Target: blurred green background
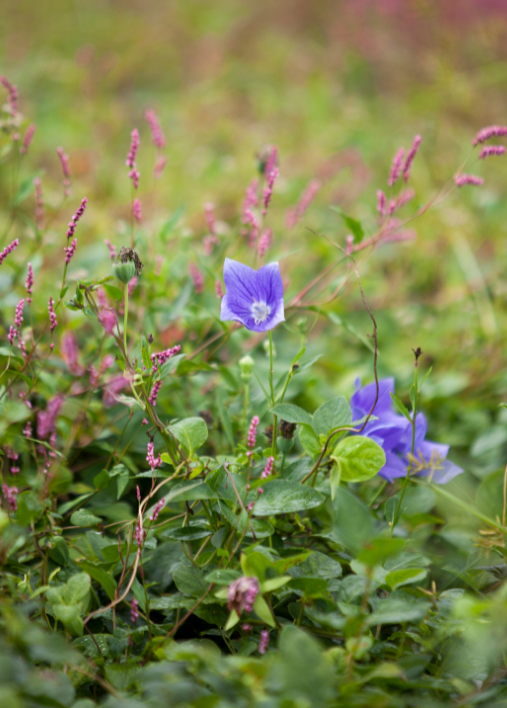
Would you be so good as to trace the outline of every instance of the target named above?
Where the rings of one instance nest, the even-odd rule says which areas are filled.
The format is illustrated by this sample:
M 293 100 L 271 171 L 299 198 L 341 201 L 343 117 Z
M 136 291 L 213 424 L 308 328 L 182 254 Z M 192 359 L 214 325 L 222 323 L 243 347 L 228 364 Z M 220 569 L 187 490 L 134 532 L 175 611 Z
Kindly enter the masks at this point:
M 86 193 L 91 203 L 81 229 L 76 268 L 89 269 L 90 254 L 101 254 L 104 273 L 110 268 L 104 238 L 120 243 L 128 220 L 130 193 L 124 163 L 133 126 L 141 128 L 140 191 L 147 230 L 155 230 L 183 206 L 182 236 L 201 238 L 205 228 L 202 204 L 211 199 L 230 234 L 240 231 L 238 216 L 244 189 L 256 171 L 255 153 L 267 142 L 279 146 L 281 172 L 270 214 L 275 235 L 271 256 L 280 256 L 290 299 L 338 255 L 332 241 L 344 245 L 347 231 L 331 203 L 362 222 L 367 234 L 375 232 L 376 189 L 385 187 L 393 153 L 420 132 L 423 142 L 411 175 L 416 197 L 408 215 L 439 193 L 470 153 L 472 136 L 481 126 L 507 121 L 507 6 L 503 0 L 459 0 L 443 3 L 433 0 L 259 0 L 253 2 L 226 0 L 136 1 L 78 0 L 3 0 L 0 10 L 0 68 L 20 88 L 22 113 L 37 124 L 30 163 L 43 171 L 47 202 L 57 204 L 62 190 L 55 148 L 61 144 L 70 155 L 74 178 L 73 205 Z M 479 479 L 501 467 L 507 459 L 507 418 L 498 407 L 506 390 L 505 352 L 507 173 L 505 158 L 494 158 L 469 169 L 485 178 L 484 188 L 456 190 L 441 204 L 413 223 L 418 239 L 362 254 L 359 266 L 365 292 L 379 324 L 380 375 L 396 374 L 399 393 L 405 400 L 412 375 L 412 346 L 423 348 L 422 367 L 434 366 L 424 390 L 424 407 L 430 418 L 430 437 L 453 444 L 455 457 Z M 325 352 L 319 372 L 304 393 L 311 407 L 329 396 L 329 387 L 350 394 L 355 376 L 371 379 L 371 353 L 350 331 L 309 315 L 311 353 Z M 168 167 L 157 183 L 150 177 L 155 155 L 143 115 L 147 106 L 157 110 L 168 141 Z M 364 335 L 372 329 L 353 280 L 330 309 Z M 325 184 L 303 222 L 290 232 L 285 229 L 284 210 L 296 203 L 307 182 L 317 175 Z M 54 234 L 63 234 L 72 208 L 68 205 L 53 224 Z M 53 260 L 44 252 L 41 256 L 49 275 Z M 163 255 L 170 257 L 174 245 L 170 240 Z

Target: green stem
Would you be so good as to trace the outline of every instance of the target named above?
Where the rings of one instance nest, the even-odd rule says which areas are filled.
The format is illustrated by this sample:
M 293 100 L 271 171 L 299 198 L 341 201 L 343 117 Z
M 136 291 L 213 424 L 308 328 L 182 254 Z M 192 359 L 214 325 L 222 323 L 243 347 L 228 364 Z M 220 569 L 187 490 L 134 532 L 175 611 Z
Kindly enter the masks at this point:
M 416 359 L 414 370 L 414 397 L 411 426 L 412 426 L 411 454 L 400 497 L 391 527 L 391 536 L 392 536 L 400 516 L 402 502 L 404 497 L 411 471 L 414 454 L 415 442 L 416 420 L 418 400 L 418 383 L 417 376 L 418 370 L 417 361 Z
M 129 296 L 128 289 L 128 285 L 127 282 L 124 286 L 124 298 L 125 302 L 124 309 L 124 329 L 123 333 L 124 345 L 125 354 L 128 360 L 127 345 L 127 333 L 128 311 L 128 300 Z
M 275 404 L 275 398 L 273 376 L 273 344 L 271 330 L 268 332 L 269 340 L 269 350 L 270 372 L 270 389 L 272 402 L 272 406 L 276 405 Z M 278 416 L 274 415 L 273 423 L 272 446 L 272 456 L 276 458 L 276 449 L 277 427 L 277 417 Z

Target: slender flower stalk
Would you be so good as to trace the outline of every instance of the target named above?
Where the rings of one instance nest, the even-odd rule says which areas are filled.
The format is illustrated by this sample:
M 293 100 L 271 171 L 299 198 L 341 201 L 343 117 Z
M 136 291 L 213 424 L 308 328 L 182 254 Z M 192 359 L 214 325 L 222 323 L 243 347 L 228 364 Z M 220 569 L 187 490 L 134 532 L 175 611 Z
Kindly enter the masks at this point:
M 41 179 L 38 177 L 34 178 L 35 194 L 36 205 L 35 214 L 35 222 L 36 228 L 38 232 L 42 232 L 44 227 L 44 207 L 42 185 Z

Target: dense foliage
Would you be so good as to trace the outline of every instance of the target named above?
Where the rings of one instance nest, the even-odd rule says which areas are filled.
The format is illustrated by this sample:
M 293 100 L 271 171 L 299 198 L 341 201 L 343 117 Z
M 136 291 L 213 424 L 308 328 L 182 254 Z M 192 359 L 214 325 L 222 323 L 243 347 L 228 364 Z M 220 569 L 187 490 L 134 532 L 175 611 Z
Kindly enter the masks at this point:
M 463 313 L 454 339 L 445 329 L 452 317 L 433 302 L 415 312 L 389 308 L 390 289 L 426 297 L 428 285 L 404 264 L 418 251 L 415 228 L 440 208 L 459 222 L 464 208 L 488 208 L 488 169 L 503 153 L 507 127 L 494 125 L 476 134 L 466 163 L 448 169 L 426 200 L 411 187 L 425 164 L 424 135 L 411 138 L 379 171 L 377 188 L 353 205 L 350 192 L 332 192 L 332 181 L 345 165 L 361 183 L 364 165 L 353 150 L 325 163 L 316 177 L 291 182 L 281 149 L 261 145 L 247 182 L 222 199 L 220 183 L 200 214 L 177 203 L 158 207 L 166 173 L 177 179 L 162 119 L 150 108 L 124 146 L 125 165 L 108 154 L 110 198 L 105 209 L 100 184 L 75 176 L 75 157 L 67 146 L 34 158 L 34 125 L 23 114 L 27 99 L 8 77 L 1 76 L 2 110 L 0 125 L 1 292 L 0 415 L 2 490 L 0 517 L 0 705 L 14 708 L 212 706 L 502 706 L 507 698 L 506 667 L 507 612 L 505 535 L 507 531 L 506 415 L 500 404 L 504 374 L 496 370 L 469 386 L 485 355 L 496 361 L 498 318 L 467 240 L 456 233 L 456 249 L 472 290 L 473 307 Z M 465 326 L 479 330 L 480 357 L 466 338 Z M 408 342 L 404 331 L 418 320 L 419 339 Z M 461 347 L 470 371 L 451 359 Z M 433 255 L 434 282 L 442 266 Z

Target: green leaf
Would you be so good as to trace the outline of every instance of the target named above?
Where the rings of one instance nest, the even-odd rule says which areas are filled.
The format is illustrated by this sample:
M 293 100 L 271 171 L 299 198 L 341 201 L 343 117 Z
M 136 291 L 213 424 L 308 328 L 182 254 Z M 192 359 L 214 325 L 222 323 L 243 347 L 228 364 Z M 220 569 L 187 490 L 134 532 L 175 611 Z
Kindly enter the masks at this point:
M 398 412 L 402 415 L 410 422 L 412 422 L 410 414 L 408 410 L 402 402 L 391 392 L 390 394 L 394 406 Z
M 313 427 L 313 421 L 311 415 L 296 405 L 288 403 L 284 403 L 276 405 L 272 409 L 272 413 L 276 415 L 280 418 L 290 423 L 293 423 L 307 425 L 311 428 Z
M 56 617 L 62 622 L 66 625 L 76 619 L 79 618 L 81 609 L 79 604 L 75 604 L 71 605 L 67 604 L 52 604 L 53 610 Z
M 123 494 L 128 484 L 129 480 L 129 471 L 126 469 L 120 473 L 117 477 L 117 500 L 119 500 Z
M 350 436 L 339 442 L 335 448 L 331 457 L 340 469 L 341 480 L 345 482 L 361 482 L 369 479 L 376 475 L 385 464 L 386 459 L 383 449 L 375 442 L 369 438 L 364 436 Z
M 358 552 L 366 542 L 372 538 L 374 530 L 373 518 L 368 507 L 349 490 L 342 486 L 339 490 L 333 502 L 333 512 L 332 533 L 336 540 L 348 550 L 354 553 Z
M 88 561 L 81 561 L 78 566 L 85 571 L 102 586 L 111 601 L 114 599 L 117 584 L 114 577 L 101 568 Z
M 177 225 L 185 210 L 185 205 L 180 205 L 165 223 L 162 227 L 160 233 L 160 237 L 164 243 L 165 243 L 170 235 L 173 231 Z
M 160 368 L 160 375 L 159 380 L 163 380 L 165 378 L 178 366 L 181 361 L 185 358 L 186 354 L 180 354 L 173 357 L 164 363 Z
M 262 587 L 261 589 L 263 594 L 266 593 L 272 592 L 279 589 L 292 580 L 291 576 L 286 575 L 277 578 L 273 578 L 269 579 L 262 583 Z
M 393 571 L 387 574 L 385 580 L 389 587 L 393 590 L 404 585 L 421 582 L 426 577 L 427 573 L 426 569 L 416 568 L 407 568 L 409 569 L 404 569 Z
M 319 597 L 324 598 L 329 597 L 328 586 L 327 580 L 321 578 L 303 577 L 292 578 L 289 587 L 301 591 L 305 596 L 315 598 Z
M 213 571 L 206 575 L 205 580 L 209 583 L 213 583 L 217 585 L 224 585 L 228 586 L 242 574 L 232 569 L 218 569 Z
M 325 497 L 319 492 L 311 488 L 294 482 L 283 480 L 273 480 L 264 485 L 264 493 L 257 499 L 252 513 L 256 516 L 265 516 L 290 513 L 314 508 L 319 506 L 325 501 Z
M 91 583 L 90 576 L 86 573 L 82 572 L 74 575 L 68 580 L 63 593 L 63 597 L 65 602 L 70 605 L 77 603 L 89 592 Z
M 122 290 L 113 285 L 107 284 L 103 284 L 103 288 L 107 294 L 113 301 L 122 302 L 123 300 L 123 294 Z
M 195 567 L 182 565 L 174 571 L 174 582 L 179 591 L 187 595 L 194 597 L 201 597 L 208 589 L 208 585 L 205 580 L 203 572 Z
M 381 566 L 390 558 L 397 556 L 404 550 L 406 543 L 403 539 L 389 538 L 377 538 L 367 543 L 358 555 L 357 560 L 362 563 L 371 567 L 377 566 Z
M 342 567 L 340 563 L 332 558 L 328 555 L 314 550 L 307 559 L 303 561 L 300 565 L 292 569 L 292 577 L 298 577 L 303 576 L 327 579 L 333 579 L 341 577 L 342 573 Z
M 184 541 L 191 541 L 204 538 L 213 534 L 213 529 L 204 527 L 200 525 L 201 526 L 188 526 L 179 528 L 171 529 L 164 535 L 175 540 Z
M 183 447 L 191 454 L 206 442 L 208 435 L 208 430 L 205 421 L 200 417 L 188 417 L 168 427 Z
M 315 413 L 313 417 L 313 425 L 315 432 L 319 435 L 321 434 L 327 436 L 334 429 L 340 427 L 349 426 L 352 421 L 351 411 L 348 402 L 343 396 L 339 396 L 323 404 Z
M 85 527 L 90 527 L 102 522 L 102 519 L 96 516 L 90 512 L 84 509 L 80 509 L 72 514 L 70 521 L 72 525 L 76 526 Z
M 240 621 L 240 617 L 239 616 L 235 610 L 232 610 L 230 614 L 226 624 L 224 628 L 225 632 L 233 628 Z
M 416 622 L 420 621 L 425 617 L 428 607 L 428 603 L 421 600 L 411 600 L 392 596 L 388 598 L 379 600 L 376 604 L 375 611 L 366 618 L 366 623 L 370 626 L 375 626 L 381 624 L 400 624 L 404 622 Z
M 306 347 L 303 347 L 293 359 L 291 363 L 291 369 L 302 357 L 305 353 L 306 351 Z
M 355 237 L 356 242 L 360 242 L 364 237 L 364 231 L 361 223 L 357 220 L 347 215 L 338 207 L 331 206 L 330 209 L 338 213 L 344 222 L 347 227 Z
M 256 598 L 253 607 L 254 612 L 258 615 L 258 617 L 271 627 L 276 627 L 276 623 L 274 619 L 271 611 L 267 603 L 259 593 Z
M 298 434 L 301 444 L 305 452 L 312 458 L 319 456 L 321 451 L 321 446 L 319 441 L 316 435 L 313 430 L 305 426 L 300 427 Z
M 16 206 L 20 204 L 28 198 L 34 191 L 35 187 L 34 182 L 34 178 L 44 173 L 41 171 L 39 171 L 22 180 L 20 184 L 19 188 L 13 200 L 13 205 Z

